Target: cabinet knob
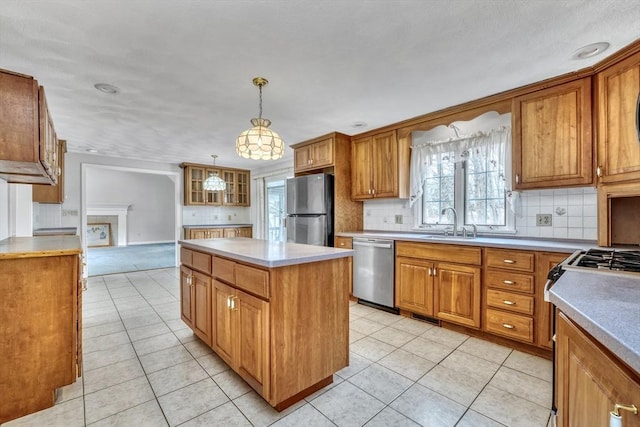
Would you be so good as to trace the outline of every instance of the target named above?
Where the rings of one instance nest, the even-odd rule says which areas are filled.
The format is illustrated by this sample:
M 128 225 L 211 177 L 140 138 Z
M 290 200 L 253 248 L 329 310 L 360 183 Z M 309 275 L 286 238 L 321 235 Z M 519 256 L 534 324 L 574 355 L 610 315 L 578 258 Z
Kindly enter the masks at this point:
M 501 325 L 503 326 L 503 327 L 507 329 L 513 329 L 516 327 L 510 324 L 505 323 Z
M 345 246 L 345 244 L 346 243 L 342 242 L 341 241 L 340 246 Z

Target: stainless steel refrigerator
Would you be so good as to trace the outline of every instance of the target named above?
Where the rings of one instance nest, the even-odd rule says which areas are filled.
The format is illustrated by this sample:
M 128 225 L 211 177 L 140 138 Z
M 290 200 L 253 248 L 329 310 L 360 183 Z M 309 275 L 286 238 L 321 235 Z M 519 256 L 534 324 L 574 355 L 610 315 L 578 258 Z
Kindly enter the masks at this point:
M 333 246 L 333 176 L 328 174 L 314 174 L 287 179 L 287 214 L 286 225 L 288 242 L 303 243 L 322 246 Z

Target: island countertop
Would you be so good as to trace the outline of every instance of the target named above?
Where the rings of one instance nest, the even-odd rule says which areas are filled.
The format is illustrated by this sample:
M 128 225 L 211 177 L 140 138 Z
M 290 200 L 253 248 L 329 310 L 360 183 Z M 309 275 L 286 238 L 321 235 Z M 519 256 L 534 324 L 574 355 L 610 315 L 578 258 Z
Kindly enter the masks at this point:
M 248 263 L 270 268 L 315 262 L 352 256 L 353 250 L 285 242 L 277 242 L 239 237 L 233 238 L 181 240 L 178 242 L 186 248 L 230 258 Z
M 549 292 L 550 301 L 576 323 L 590 334 L 636 372 L 640 372 L 640 316 L 640 279 L 628 274 L 604 274 L 596 272 L 566 271 L 551 288 Z

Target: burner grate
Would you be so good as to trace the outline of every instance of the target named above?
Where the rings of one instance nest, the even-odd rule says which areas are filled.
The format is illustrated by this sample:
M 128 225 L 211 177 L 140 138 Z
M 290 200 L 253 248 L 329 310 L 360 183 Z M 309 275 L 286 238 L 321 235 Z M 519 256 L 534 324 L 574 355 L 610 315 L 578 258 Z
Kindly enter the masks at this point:
M 577 262 L 574 265 L 581 267 L 619 271 L 640 272 L 640 251 L 622 251 L 595 249 L 590 249 L 578 258 Z

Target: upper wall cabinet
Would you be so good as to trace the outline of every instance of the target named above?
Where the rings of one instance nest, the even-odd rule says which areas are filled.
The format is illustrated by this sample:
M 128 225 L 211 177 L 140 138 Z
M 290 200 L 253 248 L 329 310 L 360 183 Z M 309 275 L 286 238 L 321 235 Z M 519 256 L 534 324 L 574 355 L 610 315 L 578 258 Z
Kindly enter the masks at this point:
M 640 147 L 638 123 L 640 88 L 640 52 L 639 52 L 615 64 L 597 74 L 596 89 L 598 166 L 597 171 L 600 183 L 606 183 L 640 179 Z
M 64 192 L 64 156 L 67 151 L 66 145 L 66 141 L 60 139 L 58 142 L 58 157 L 57 157 L 60 170 L 60 173 L 57 180 L 57 184 L 53 185 L 32 185 L 32 198 L 33 202 L 53 204 L 63 204 L 65 195 Z
M 215 168 L 199 164 L 182 163 L 180 166 L 184 169 L 184 204 L 192 206 L 217 206 L 221 205 L 240 206 L 250 206 L 250 171 L 238 169 Z M 225 191 L 210 191 L 204 190 L 204 181 L 215 173 L 227 183 Z
M 396 132 L 394 130 L 352 140 L 352 199 L 359 200 L 378 198 L 388 198 L 401 197 L 401 190 L 399 174 L 401 167 L 408 167 L 408 156 L 400 152 Z M 399 158 L 403 158 L 403 162 L 399 162 Z
M 52 120 L 48 110 L 43 87 L 38 87 L 37 81 L 31 77 L 15 73 L 0 70 L 0 178 L 12 183 L 39 184 L 56 185 L 60 169 L 58 163 L 58 142 Z
M 591 78 L 588 77 L 516 97 L 512 101 L 512 128 L 514 189 L 531 189 L 589 185 L 593 182 L 593 170 L 591 106 Z
M 295 173 L 318 169 L 333 166 L 334 162 L 334 138 L 330 137 L 319 140 L 315 140 L 312 142 L 300 144 L 296 144 L 294 151 L 294 171 Z

